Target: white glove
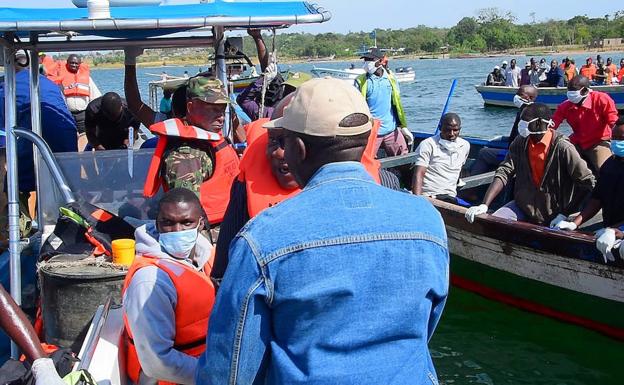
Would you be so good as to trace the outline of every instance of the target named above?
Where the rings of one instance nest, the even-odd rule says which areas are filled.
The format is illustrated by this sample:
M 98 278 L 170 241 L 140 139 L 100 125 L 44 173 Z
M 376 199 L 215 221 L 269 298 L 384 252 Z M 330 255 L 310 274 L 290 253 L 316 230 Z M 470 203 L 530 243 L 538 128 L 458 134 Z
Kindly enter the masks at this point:
M 264 75 L 266 79 L 266 83 L 269 84 L 277 76 L 278 72 L 277 64 L 273 62 L 267 66 L 267 67 L 264 73 Z
M 407 143 L 408 147 L 411 147 L 414 141 L 414 137 L 411 131 L 406 127 L 400 127 L 400 130 L 403 135 L 404 136 Z
M 484 204 L 481 204 L 477 206 L 473 206 L 467 209 L 465 216 L 467 220 L 469 223 L 473 223 L 476 216 L 479 215 L 487 213 L 488 207 L 488 206 Z
M 614 262 L 615 259 L 611 251 L 615 244 L 616 240 L 615 230 L 611 228 L 605 228 L 596 232 L 596 248 L 602 253 L 605 263 L 607 263 L 607 260 Z
M 124 64 L 127 65 L 136 65 L 136 58 L 144 53 L 144 49 L 140 47 L 125 47 L 124 50 L 125 57 L 124 58 Z
M 33 362 L 32 367 L 32 372 L 35 379 L 35 385 L 66 385 L 57 372 L 52 359 L 48 358 L 39 358 Z
M 566 220 L 567 218 L 568 217 L 562 214 L 558 214 L 550 223 L 550 228 L 558 228 L 558 224 L 561 222 Z
M 568 230 L 572 231 L 576 230 L 578 226 L 574 223 L 575 222 L 570 221 L 563 220 L 559 222 L 554 226 L 552 228 L 560 230 Z

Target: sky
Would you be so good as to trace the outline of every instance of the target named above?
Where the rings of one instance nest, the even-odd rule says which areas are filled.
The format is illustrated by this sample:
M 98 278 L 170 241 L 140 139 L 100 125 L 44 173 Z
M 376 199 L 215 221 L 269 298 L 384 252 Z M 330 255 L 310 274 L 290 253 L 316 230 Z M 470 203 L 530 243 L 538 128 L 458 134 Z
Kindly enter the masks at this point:
M 478 9 L 496 7 L 505 12 L 510 11 L 515 15 L 520 23 L 532 22 L 530 12 L 536 12 L 535 21 L 551 19 L 568 19 L 577 15 L 586 15 L 590 17 L 603 17 L 608 12 L 613 13 L 620 8 L 608 10 L 604 7 L 588 7 L 589 2 L 578 0 L 554 0 L 548 1 L 540 0 L 506 1 L 478 0 L 351 0 L 309 0 L 320 5 L 332 12 L 332 20 L 322 24 L 295 27 L 289 31 L 304 31 L 312 33 L 329 32 L 344 33 L 348 32 L 369 31 L 375 28 L 388 29 L 400 29 L 424 25 L 435 27 L 452 27 L 463 17 L 476 15 Z M 10 5 L 14 7 L 41 7 L 46 8 L 73 7 L 71 0 L 23 0 Z M 179 0 L 165 0 L 171 4 L 196 3 L 199 1 Z M 2 0 L 3 6 L 10 2 Z

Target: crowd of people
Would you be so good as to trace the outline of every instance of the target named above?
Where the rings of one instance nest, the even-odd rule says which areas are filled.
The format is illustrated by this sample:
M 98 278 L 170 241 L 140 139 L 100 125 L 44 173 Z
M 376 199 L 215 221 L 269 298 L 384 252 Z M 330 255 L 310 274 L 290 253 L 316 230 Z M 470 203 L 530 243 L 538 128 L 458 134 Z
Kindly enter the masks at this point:
M 592 86 L 611 85 L 622 84 L 622 78 L 624 74 L 624 57 L 619 61 L 619 68 L 613 63 L 612 58 L 606 58 L 606 64 L 601 55 L 597 55 L 595 65 L 593 57 L 588 57 L 584 65 L 577 67 L 575 60 L 566 56 L 560 63 L 556 60 L 552 60 L 549 67 L 545 58 L 540 59 L 539 63 L 534 57 L 526 62 L 524 68 L 517 67 L 516 59 L 511 59 L 510 63 L 503 61 L 500 66 L 496 65 L 486 78 L 485 86 L 497 86 L 518 87 L 524 85 L 532 85 L 536 87 L 566 87 L 571 80 L 578 75 L 586 77 Z
M 98 151 L 129 148 L 143 123 L 156 137 L 141 146 L 155 149 L 145 178 L 144 195 L 153 198 L 162 188 L 155 219 L 136 228 L 136 256 L 122 285 L 127 375 L 135 384 L 312 383 L 388 383 L 438 383 L 427 345 L 444 308 L 449 286 L 449 253 L 443 221 L 427 197 L 465 206 L 468 222 L 487 212 L 497 196 L 513 183 L 513 199 L 491 215 L 572 231 L 602 209 L 605 228 L 598 233 L 597 247 L 607 260 L 614 260 L 623 237 L 624 209 L 618 198 L 624 191 L 624 125 L 610 96 L 590 89 L 591 84 L 620 82 L 624 67 L 617 74 L 610 59 L 593 71 L 577 70 L 573 60 L 530 62 L 521 70 L 513 59 L 488 75 L 488 85 L 519 87 L 513 102 L 519 108 L 507 150 L 483 148 L 472 166 L 472 173 L 496 172 L 481 204 L 472 206 L 458 196 L 457 186 L 470 154 L 470 143 L 461 137 L 462 118 L 452 111 L 443 115 L 437 134 L 418 143 L 410 194 L 402 192 L 398 176 L 382 168 L 376 157 L 406 155 L 413 145 L 398 84 L 383 53 L 375 49 L 362 56 L 365 72 L 351 85 L 336 79 L 313 79 L 306 73 L 292 73 L 284 80 L 257 30 L 248 30 L 257 47 L 262 76 L 239 95 L 236 102 L 253 121 L 243 126 L 233 118 L 234 138 L 223 137 L 227 109 L 234 103 L 220 80 L 200 75 L 191 77 L 181 86 L 167 90 L 157 112 L 140 100 L 135 63 L 142 49 L 125 48 L 124 97 L 110 91 L 100 96 L 90 77 L 88 67 L 74 54 L 61 63 L 42 58 L 42 105 L 50 101 L 49 119 L 44 115 L 42 133 L 54 151 Z M 535 102 L 541 86 L 568 87 L 567 100 L 552 114 L 546 105 Z M 29 351 L 41 374 L 38 384 L 59 382 L 46 356 L 30 346 Z M 20 174 L 31 178 L 20 182 L 20 192 L 33 191 L 31 146 L 20 150 Z M 26 61 L 17 74 L 18 105 L 29 106 Z M 566 120 L 574 132 L 569 138 L 556 130 Z M 247 142 L 241 156 L 231 142 Z M 216 239 L 207 230 L 219 224 L 220 230 Z M 31 118 L 23 114 L 19 118 L 29 128 Z

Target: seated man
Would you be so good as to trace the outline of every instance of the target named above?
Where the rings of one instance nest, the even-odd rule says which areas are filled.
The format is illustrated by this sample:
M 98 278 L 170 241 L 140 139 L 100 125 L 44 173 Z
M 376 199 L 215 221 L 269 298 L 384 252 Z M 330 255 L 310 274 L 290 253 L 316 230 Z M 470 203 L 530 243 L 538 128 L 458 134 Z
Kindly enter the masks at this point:
M 144 196 L 153 197 L 162 185 L 165 191 L 177 187 L 183 187 L 196 193 L 200 198 L 210 224 L 220 223 L 227 207 L 231 185 L 238 173 L 239 158 L 234 149 L 220 134 L 223 127 L 226 107 L 229 101 L 223 85 L 219 80 L 200 77 L 192 77 L 187 87 L 187 112 L 184 120 L 172 119 L 153 124 L 149 129 L 159 137 L 144 186 Z
M 546 105 L 539 103 L 528 105 L 524 110 L 518 127 L 519 135 L 511 145 L 504 161 L 500 164 L 483 200 L 483 204 L 469 208 L 466 213 L 467 220 L 472 223 L 476 215 L 486 213 L 490 204 L 515 174 L 514 200 L 495 212 L 494 216 L 512 220 L 525 221 L 541 225 L 548 225 L 560 212 L 567 215 L 578 211 L 581 204 L 591 192 L 595 183 L 595 178 L 572 144 L 561 134 L 553 130 L 550 110 Z
M 612 250 L 617 251 L 620 258 L 624 259 L 624 252 L 620 251 L 619 245 L 624 237 L 622 230 L 624 223 L 624 201 L 622 197 L 624 193 L 624 117 L 620 117 L 612 130 L 611 147 L 614 155 L 605 161 L 600 170 L 598 180 L 589 201 L 578 216 L 572 221 L 564 220 L 555 224 L 555 228 L 566 230 L 575 230 L 583 223 L 592 218 L 602 209 L 603 228 L 599 233 L 596 246 L 603 255 L 606 264 L 607 260 L 614 261 Z M 617 244 L 618 248 L 613 248 Z
M 508 149 L 501 149 L 484 147 L 480 150 L 474 163 L 471 168 L 470 175 L 476 175 L 481 174 L 495 170 L 505 157 L 507 153 Z M 535 102 L 538 95 L 538 91 L 537 87 L 530 85 L 521 85 L 513 99 L 514 104 L 518 109 L 517 115 L 509 135 L 508 143 L 511 144 L 518 134 L 518 125 L 522 113 L 525 107 Z
M 505 84 L 505 80 L 501 73 L 500 68 L 499 66 L 495 66 L 493 70 L 488 76 L 486 81 L 486 85 L 489 86 L 504 86 Z
M 558 64 L 557 60 L 551 60 L 551 66 L 549 70 L 546 74 L 546 80 L 540 84 L 540 86 L 547 87 L 565 87 L 565 75 L 564 71 Z
M 215 296 L 215 290 L 210 278 L 212 244 L 198 232 L 205 226 L 204 214 L 197 196 L 192 192 L 182 188 L 176 188 L 166 193 L 159 202 L 156 223 L 144 225 L 136 230 L 136 257 L 126 276 L 122 290 L 126 342 L 127 346 L 127 374 L 134 384 L 154 384 L 158 381 L 165 381 L 177 384 L 194 384 L 194 377 L 199 355 L 204 351 L 208 323 Z
M 412 190 L 414 194 L 428 196 L 455 204 L 458 204 L 456 187 L 461 170 L 467 159 L 470 149 L 470 143 L 459 137 L 461 126 L 460 117 L 454 113 L 448 113 L 443 116 L 439 135 L 432 136 L 422 141 L 415 152 L 417 155 L 415 163 L 416 168 L 412 182 Z
M 102 96 L 91 101 L 87 106 L 85 114 L 85 127 L 87 139 L 90 146 L 96 150 L 104 150 L 123 149 L 127 148 L 130 142 L 129 133 L 129 128 L 133 127 L 134 137 L 137 138 L 140 122 L 132 112 L 128 108 L 125 100 L 120 97 L 117 93 L 109 92 Z

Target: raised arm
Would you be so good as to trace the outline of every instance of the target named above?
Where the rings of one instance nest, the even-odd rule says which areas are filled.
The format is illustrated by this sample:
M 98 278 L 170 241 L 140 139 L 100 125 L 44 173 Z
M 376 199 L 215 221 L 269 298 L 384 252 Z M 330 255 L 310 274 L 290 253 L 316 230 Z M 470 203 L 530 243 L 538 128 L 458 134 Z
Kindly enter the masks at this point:
M 261 72 L 264 72 L 268 66 L 269 58 L 267 49 L 262 37 L 260 29 L 248 29 L 247 31 L 249 35 L 253 38 L 256 46 L 258 57 L 259 62 L 261 67 Z
M 147 105 L 142 101 L 138 85 L 136 71 L 136 57 L 143 53 L 141 48 L 131 47 L 124 49 L 125 57 L 125 65 L 124 88 L 125 97 L 129 108 L 143 125 L 148 127 L 154 123 L 155 112 Z

